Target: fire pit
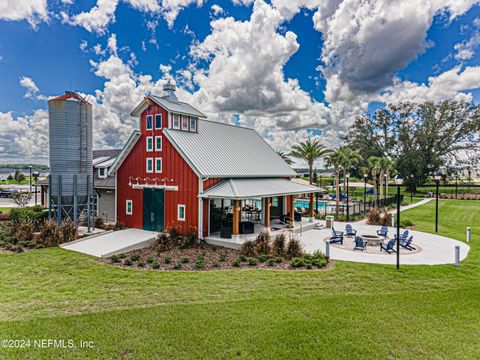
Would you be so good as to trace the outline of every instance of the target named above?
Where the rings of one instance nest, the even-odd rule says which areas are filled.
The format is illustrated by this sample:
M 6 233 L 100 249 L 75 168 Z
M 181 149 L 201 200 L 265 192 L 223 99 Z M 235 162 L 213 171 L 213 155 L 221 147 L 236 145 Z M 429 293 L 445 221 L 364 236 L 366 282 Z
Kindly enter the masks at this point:
M 369 246 L 379 246 L 384 240 L 384 238 L 376 235 L 370 235 L 366 234 L 368 235 L 361 235 L 362 239 L 366 241 Z

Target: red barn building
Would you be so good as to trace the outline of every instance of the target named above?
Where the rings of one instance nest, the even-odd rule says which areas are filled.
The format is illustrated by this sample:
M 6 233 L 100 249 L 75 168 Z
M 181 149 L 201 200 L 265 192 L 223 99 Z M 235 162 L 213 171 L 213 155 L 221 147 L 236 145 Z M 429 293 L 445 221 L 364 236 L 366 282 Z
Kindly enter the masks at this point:
M 313 217 L 313 193 L 321 190 L 313 186 L 303 185 L 289 181 L 297 174 L 253 129 L 205 120 L 206 116 L 189 104 L 179 101 L 175 95 L 175 86 L 169 83 L 164 86 L 164 96 L 148 95 L 130 114 L 139 119 L 139 130 L 134 131 L 108 172 L 116 175 L 116 220 L 130 227 L 166 232 L 174 226 L 183 233 L 195 231 L 200 239 L 216 232 L 223 237 L 238 240 L 242 233 L 250 233 L 265 228 L 270 229 L 270 219 L 277 219 L 288 222 L 294 218 L 294 196 L 301 194 L 310 194 L 310 217 Z

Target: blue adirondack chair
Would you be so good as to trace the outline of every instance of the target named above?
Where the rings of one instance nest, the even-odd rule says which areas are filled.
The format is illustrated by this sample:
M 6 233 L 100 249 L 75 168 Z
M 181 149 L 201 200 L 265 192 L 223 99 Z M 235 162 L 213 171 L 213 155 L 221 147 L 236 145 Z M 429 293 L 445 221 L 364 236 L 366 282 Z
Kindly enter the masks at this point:
M 407 239 L 403 240 L 401 240 L 399 245 L 411 251 L 414 250 L 416 250 L 416 248 L 411 245 L 413 241 L 413 236 L 411 236 Z
M 409 231 L 410 230 L 405 230 L 400 236 L 400 241 L 403 241 L 408 239 Z M 397 237 L 395 234 L 394 238 L 396 239 Z
M 332 234 L 332 236 L 330 239 L 330 243 L 339 243 L 343 245 L 344 233 L 340 231 L 335 231 L 333 227 L 331 230 Z
M 377 235 L 379 236 L 383 236 L 381 237 L 387 238 L 388 232 L 388 228 L 386 226 L 382 226 L 380 230 L 377 230 Z
M 352 236 L 356 236 L 357 232 L 357 230 L 354 230 L 350 224 L 347 224 L 345 228 L 345 236 L 349 237 Z
M 396 252 L 395 249 L 396 239 L 392 239 L 386 244 L 384 243 L 380 244 L 380 251 L 384 250 L 385 251 L 390 254 L 390 253 L 395 252 Z
M 363 240 L 360 236 L 355 236 L 355 245 L 353 250 L 365 250 L 367 246 L 367 242 Z

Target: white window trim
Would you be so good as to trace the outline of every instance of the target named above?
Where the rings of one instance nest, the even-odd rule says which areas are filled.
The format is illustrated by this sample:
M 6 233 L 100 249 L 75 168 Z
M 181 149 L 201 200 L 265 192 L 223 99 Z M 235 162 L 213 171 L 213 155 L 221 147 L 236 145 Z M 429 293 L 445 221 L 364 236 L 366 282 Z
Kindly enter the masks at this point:
M 155 147 L 155 151 L 162 151 L 163 145 L 163 141 L 162 136 L 155 136 L 155 145 L 154 145 Z M 157 139 L 160 139 L 160 146 L 158 149 L 157 144 Z
M 163 121 L 163 115 L 161 114 L 155 114 L 154 119 L 154 124 L 153 124 L 156 130 L 157 129 L 162 129 Z M 157 116 L 160 116 L 160 127 L 157 127 L 156 124 L 156 120 Z
M 108 174 L 107 168 L 100 168 L 96 169 L 98 170 L 98 178 L 104 179 L 107 178 L 107 174 Z M 100 174 L 100 170 L 104 170 L 104 175 L 102 175 Z
M 146 130 L 153 130 L 153 125 L 154 125 L 153 122 L 154 118 L 153 120 L 153 115 L 147 115 L 146 117 L 146 121 L 145 126 L 146 124 Z M 151 117 L 151 124 L 152 126 L 149 128 L 147 127 L 148 123 L 148 118 Z
M 149 158 L 151 157 L 147 158 L 146 159 L 146 173 L 153 173 L 154 171 L 154 167 L 153 158 Z M 147 169 L 150 167 L 148 165 L 149 163 L 150 160 L 152 164 L 151 169 L 152 170 Z
M 154 146 L 154 142 L 153 144 L 154 139 L 153 136 L 147 136 L 146 139 L 146 152 L 153 152 Z M 149 150 L 149 138 L 151 141 L 151 147 Z
M 177 220 L 180 221 L 185 221 L 186 219 L 186 206 L 183 204 L 179 204 L 177 207 Z M 183 208 L 183 218 L 180 218 L 180 209 Z
M 181 127 L 181 116 L 178 114 L 172 114 L 172 128 L 175 129 L 180 129 Z M 175 117 L 179 118 L 178 119 L 178 126 L 175 125 Z
M 155 161 L 155 173 L 161 173 L 163 169 L 163 162 L 162 158 L 156 158 Z M 160 160 L 160 168 L 159 170 L 157 166 L 158 164 L 158 160 Z
M 190 120 L 188 116 L 182 115 L 180 119 L 180 122 L 181 130 L 188 131 L 189 131 L 189 124 L 190 126 L 189 122 Z M 186 120 L 186 127 L 183 126 L 183 122 L 185 118 Z
M 193 117 L 190 117 L 189 122 L 189 131 L 193 132 L 197 132 L 198 124 L 198 119 Z M 195 130 L 192 130 L 192 121 L 196 122 L 195 123 Z
M 133 213 L 133 201 L 131 200 L 126 200 L 126 214 L 128 215 L 132 215 Z M 129 206 L 128 206 L 130 203 L 130 211 L 128 211 Z

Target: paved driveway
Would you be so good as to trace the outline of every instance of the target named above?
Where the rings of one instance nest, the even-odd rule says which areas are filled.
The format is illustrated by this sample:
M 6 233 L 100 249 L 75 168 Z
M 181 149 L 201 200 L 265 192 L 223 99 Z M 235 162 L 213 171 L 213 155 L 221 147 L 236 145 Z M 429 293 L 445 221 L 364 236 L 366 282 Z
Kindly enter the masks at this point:
M 423 250 L 415 253 L 407 253 L 401 252 L 400 263 L 407 265 L 426 265 L 449 264 L 455 263 L 455 246 L 460 245 L 460 260 L 465 259 L 468 254 L 470 248 L 466 243 L 442 236 L 416 231 L 410 231 L 410 235 L 414 236 L 413 243 L 419 245 Z M 396 264 L 396 254 L 376 253 L 364 253 L 360 251 L 356 251 L 343 249 L 330 245 L 330 258 L 337 260 L 381 264 Z M 325 229 L 321 230 L 308 230 L 302 234 L 301 241 L 306 251 L 311 252 L 318 250 L 325 252 L 326 245 L 324 240 L 330 238 L 330 229 Z M 380 228 L 379 226 L 373 226 L 355 223 L 351 225 L 357 230 L 359 234 L 376 234 L 376 230 Z M 336 230 L 344 230 L 346 223 L 335 222 L 335 226 Z M 394 228 L 389 228 L 389 234 L 393 235 L 397 230 Z

